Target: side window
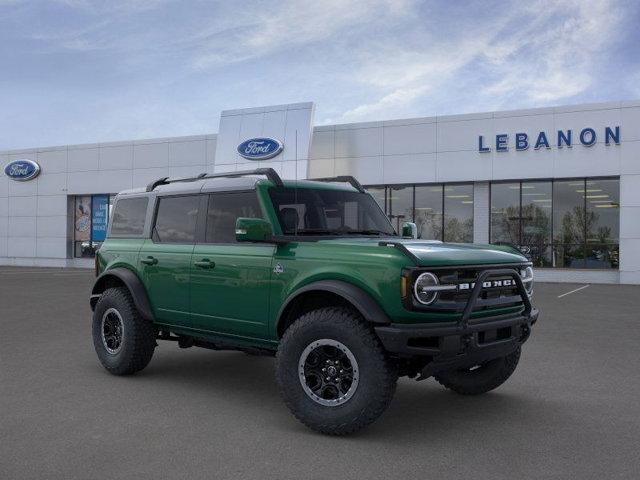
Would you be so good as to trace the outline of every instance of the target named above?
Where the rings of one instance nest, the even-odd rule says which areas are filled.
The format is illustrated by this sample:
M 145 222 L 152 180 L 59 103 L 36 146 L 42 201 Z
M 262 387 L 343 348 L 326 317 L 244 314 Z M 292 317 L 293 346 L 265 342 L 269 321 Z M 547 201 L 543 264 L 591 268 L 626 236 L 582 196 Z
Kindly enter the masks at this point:
M 195 242 L 196 229 L 198 210 L 200 199 L 200 195 L 191 195 L 187 196 L 165 197 L 159 199 L 155 226 L 153 232 L 153 241 L 161 243 L 182 243 L 187 244 Z
M 117 236 L 121 235 L 130 236 L 143 234 L 148 202 L 148 197 L 139 197 L 137 198 L 122 198 L 117 200 L 114 210 L 112 223 L 110 232 L 110 236 Z
M 208 205 L 206 231 L 206 235 L 205 239 L 206 243 L 236 243 L 235 230 L 236 219 L 239 217 L 262 218 L 263 216 L 255 192 L 235 192 L 233 193 L 223 193 L 210 195 Z
M 305 228 L 305 220 L 307 217 L 307 213 L 306 204 L 302 203 L 297 204 L 291 204 L 279 205 L 277 213 L 284 234 L 294 234 L 296 230 L 303 229 Z

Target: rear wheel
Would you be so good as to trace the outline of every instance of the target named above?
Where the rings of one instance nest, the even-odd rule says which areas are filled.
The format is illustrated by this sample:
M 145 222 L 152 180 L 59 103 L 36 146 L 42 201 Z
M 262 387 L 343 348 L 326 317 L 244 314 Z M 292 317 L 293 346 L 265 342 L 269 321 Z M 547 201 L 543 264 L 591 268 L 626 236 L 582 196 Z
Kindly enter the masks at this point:
M 444 372 L 435 375 L 435 379 L 441 384 L 451 390 L 463 395 L 476 395 L 488 392 L 502 385 L 512 374 L 515 370 L 518 364 L 521 352 L 521 348 L 519 346 L 517 350 L 510 354 L 470 368 L 460 369 Z
M 340 435 L 352 433 L 375 421 L 389 405 L 395 391 L 397 372 L 394 364 L 388 360 L 374 332 L 356 313 L 347 309 L 330 307 L 313 311 L 302 316 L 285 332 L 278 350 L 276 364 L 276 373 L 278 385 L 285 402 L 294 415 L 308 427 L 325 434 Z
M 142 370 L 151 360 L 156 344 L 156 332 L 152 323 L 142 318 L 137 309 L 129 292 L 125 287 L 107 289 L 101 296 L 94 309 L 92 330 L 94 347 L 101 363 L 110 373 L 117 375 L 127 375 Z

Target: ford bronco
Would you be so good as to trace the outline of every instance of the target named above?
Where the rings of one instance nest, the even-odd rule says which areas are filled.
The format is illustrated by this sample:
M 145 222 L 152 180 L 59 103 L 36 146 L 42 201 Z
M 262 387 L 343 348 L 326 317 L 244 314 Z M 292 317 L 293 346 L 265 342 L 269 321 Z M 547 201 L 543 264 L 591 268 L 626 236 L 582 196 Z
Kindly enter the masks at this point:
M 498 387 L 513 373 L 539 311 L 532 308 L 533 270 L 526 258 L 508 246 L 452 244 L 417 239 L 415 224 L 405 223 L 398 234 L 376 202 L 352 176 L 284 182 L 273 169 L 263 168 L 251 171 L 202 175 L 192 178 L 162 178 L 143 188 L 121 192 L 116 198 L 107 237 L 96 255 L 96 279 L 90 300 L 93 311 L 93 342 L 100 362 L 113 375 L 127 375 L 142 370 L 148 364 L 159 341 L 175 341 L 181 348 L 200 347 L 275 356 L 276 382 L 286 405 L 301 422 L 319 432 L 336 435 L 352 433 L 376 420 L 390 404 L 399 375 L 421 380 L 432 377 L 449 390 L 465 395 L 482 394 Z

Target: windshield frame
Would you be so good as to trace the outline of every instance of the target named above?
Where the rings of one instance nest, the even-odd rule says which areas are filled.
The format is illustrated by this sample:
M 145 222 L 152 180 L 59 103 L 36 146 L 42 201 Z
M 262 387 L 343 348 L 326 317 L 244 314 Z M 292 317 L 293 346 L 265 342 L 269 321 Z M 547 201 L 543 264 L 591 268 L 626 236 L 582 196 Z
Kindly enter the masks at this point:
M 399 236 L 393 225 L 376 200 L 367 192 L 359 192 L 355 190 L 349 190 L 334 188 L 310 187 L 297 187 L 287 185 L 283 187 L 270 186 L 266 191 L 274 213 L 274 218 L 283 236 L 300 240 L 310 240 L 365 237 L 370 238 L 386 238 Z M 295 231 L 285 228 L 280 212 L 281 205 L 289 205 L 289 203 L 280 202 L 273 195 L 285 192 L 295 198 L 296 194 L 308 195 L 316 193 L 319 197 L 326 194 L 343 195 L 357 201 L 358 208 L 366 208 L 365 214 L 375 224 L 376 228 L 349 229 L 311 228 L 303 230 L 296 227 Z M 318 202 L 313 202 L 314 207 L 320 208 L 322 204 Z M 309 201 L 292 203 L 297 203 L 310 205 Z M 344 224 L 344 213 L 342 216 Z M 350 200 L 345 197 L 345 201 Z

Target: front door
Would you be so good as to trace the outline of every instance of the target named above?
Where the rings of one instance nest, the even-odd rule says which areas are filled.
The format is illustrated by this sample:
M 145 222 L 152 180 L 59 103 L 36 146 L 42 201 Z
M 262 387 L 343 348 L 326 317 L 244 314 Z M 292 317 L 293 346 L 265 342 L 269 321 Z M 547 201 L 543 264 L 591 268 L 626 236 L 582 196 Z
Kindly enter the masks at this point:
M 199 205 L 202 197 L 198 195 L 182 195 L 178 196 L 163 196 L 158 199 L 155 221 L 151 239 L 147 239 L 140 252 L 139 259 L 142 276 L 157 323 L 188 327 L 191 326 L 189 307 L 190 278 L 191 260 L 194 248 Z
M 191 309 L 194 328 L 207 331 L 249 337 L 260 337 L 267 333 L 269 302 L 269 293 L 274 245 L 261 243 L 237 243 L 235 237 L 235 222 L 238 217 L 262 218 L 262 214 L 255 191 L 218 193 L 209 195 L 205 227 L 204 243 L 197 243 L 192 254 L 191 277 Z

